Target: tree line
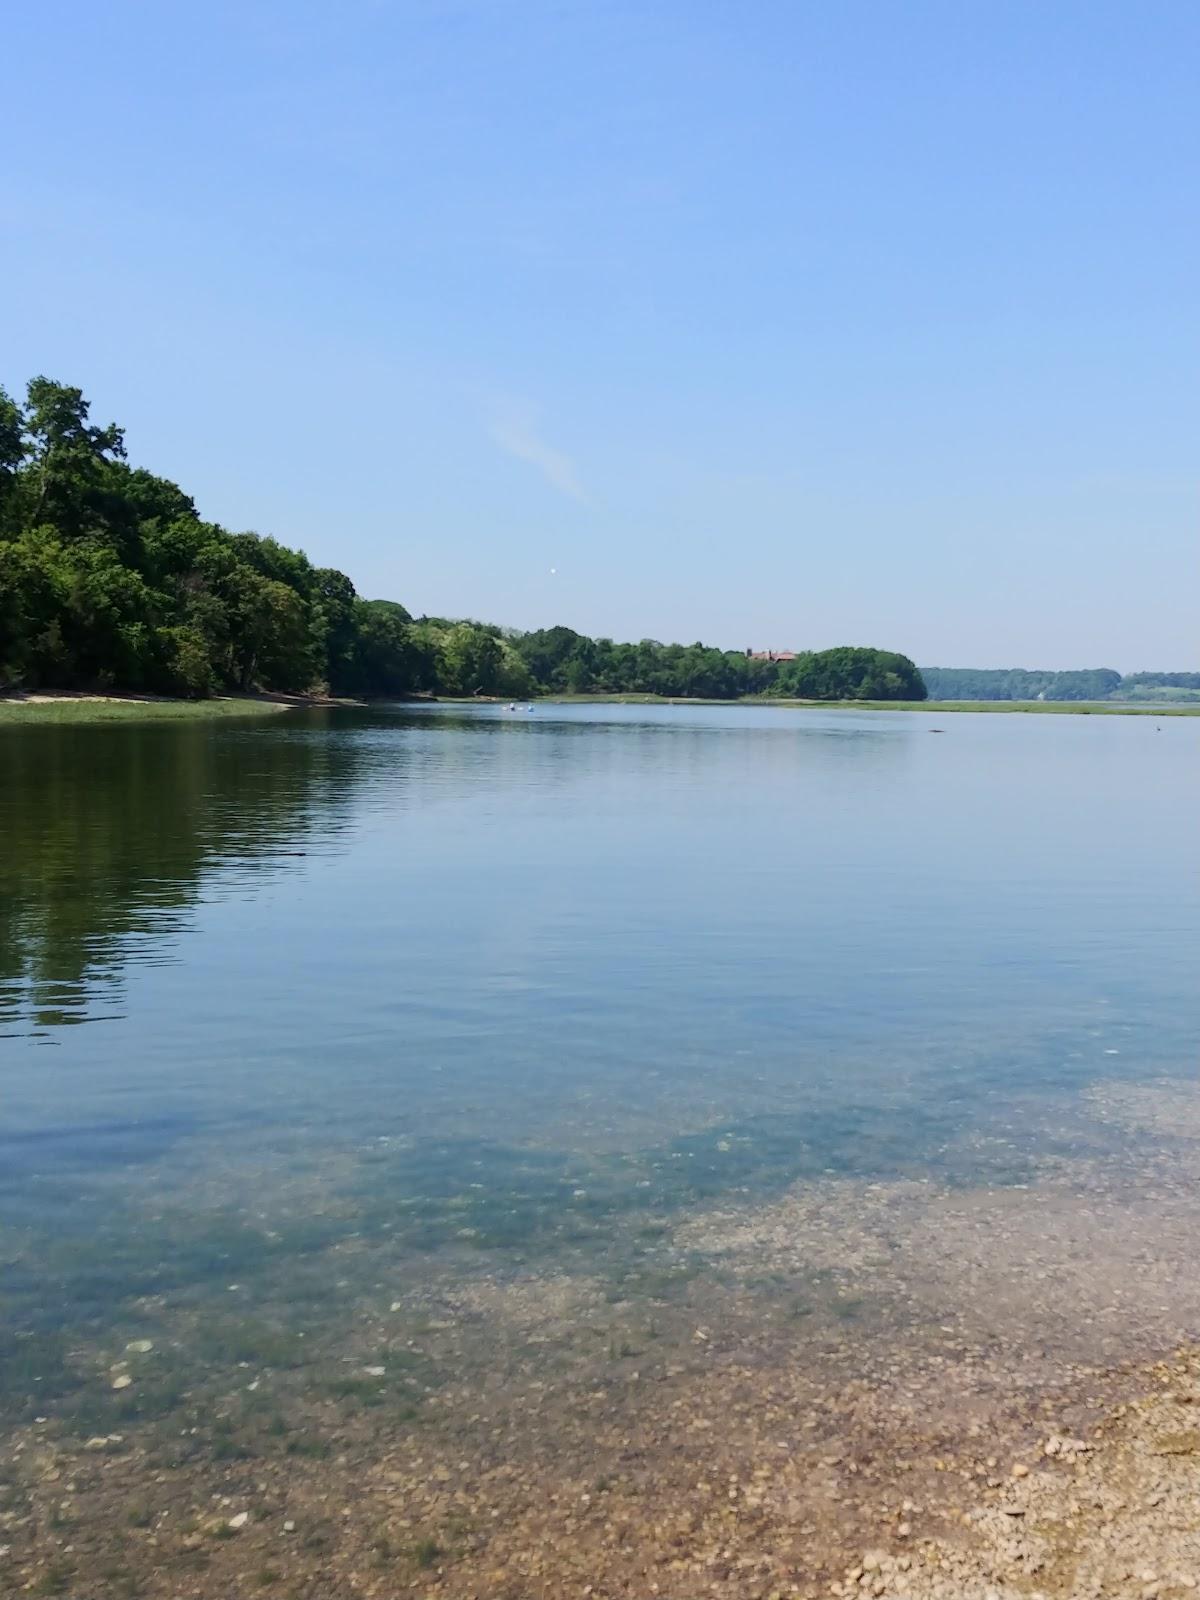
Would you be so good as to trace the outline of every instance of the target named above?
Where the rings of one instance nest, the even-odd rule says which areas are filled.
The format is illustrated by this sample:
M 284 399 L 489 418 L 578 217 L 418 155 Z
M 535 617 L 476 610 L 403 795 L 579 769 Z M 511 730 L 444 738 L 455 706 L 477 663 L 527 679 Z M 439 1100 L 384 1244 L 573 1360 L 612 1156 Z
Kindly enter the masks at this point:
M 1141 672 L 1124 676 L 1111 668 L 1054 671 L 925 667 L 921 672 L 929 693 L 935 700 L 1058 701 L 1095 702 L 1108 700 L 1141 701 L 1184 699 L 1200 690 L 1200 673 L 1172 672 Z
M 514 644 L 538 686 L 553 693 L 632 693 L 678 697 L 728 699 L 756 695 L 807 699 L 924 700 L 926 688 L 914 664 L 903 655 L 871 648 L 843 647 L 817 652 L 799 652 L 793 659 L 768 660 L 702 645 L 663 644 L 652 640 L 620 644 L 606 638 L 593 639 L 561 626 L 515 636 Z
M 528 696 L 542 692 L 634 693 L 723 699 L 755 694 L 821 699 L 924 699 L 926 687 L 911 660 L 891 652 L 847 647 L 772 662 L 704 646 L 591 639 L 563 627 L 522 634 L 478 621 L 413 616 L 398 602 L 362 598 L 344 572 L 312 564 L 304 553 L 254 533 L 232 532 L 201 517 L 192 499 L 174 483 L 128 463 L 122 428 L 95 425 L 81 390 L 39 376 L 29 382 L 23 404 L 0 389 L 0 686 L 116 688 L 192 696 L 257 689 L 383 697 L 416 694 Z

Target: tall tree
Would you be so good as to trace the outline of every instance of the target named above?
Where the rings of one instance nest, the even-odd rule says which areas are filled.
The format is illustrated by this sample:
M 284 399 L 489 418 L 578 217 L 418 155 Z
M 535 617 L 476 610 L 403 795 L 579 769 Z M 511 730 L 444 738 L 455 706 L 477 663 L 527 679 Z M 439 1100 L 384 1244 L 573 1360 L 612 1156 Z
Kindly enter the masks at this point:
M 28 518 L 32 524 L 50 523 L 64 539 L 90 530 L 92 498 L 100 487 L 104 464 L 125 457 L 123 430 L 113 424 L 101 428 L 89 422 L 90 407 L 79 389 L 39 376 L 28 382 L 25 426 L 33 469 L 33 501 Z
M 0 537 L 8 530 L 10 523 L 10 508 L 18 481 L 17 474 L 26 454 L 24 417 L 20 406 L 0 386 Z

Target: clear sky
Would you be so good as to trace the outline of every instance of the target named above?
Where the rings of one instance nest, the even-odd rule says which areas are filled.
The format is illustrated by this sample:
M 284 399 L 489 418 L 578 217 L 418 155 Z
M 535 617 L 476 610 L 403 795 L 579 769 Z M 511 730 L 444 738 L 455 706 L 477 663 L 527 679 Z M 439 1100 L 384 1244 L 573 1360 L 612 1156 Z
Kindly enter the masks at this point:
M 83 386 L 98 420 L 125 424 L 132 458 L 181 482 L 209 518 L 275 535 L 410 609 L 604 634 L 767 647 L 878 643 L 932 664 L 1198 668 L 1200 574 L 1200 5 L 1190 0 L 586 0 L 50 0 L 7 8 L 0 65 L 6 158 L 0 192 L 0 381 L 14 391 L 35 371 Z

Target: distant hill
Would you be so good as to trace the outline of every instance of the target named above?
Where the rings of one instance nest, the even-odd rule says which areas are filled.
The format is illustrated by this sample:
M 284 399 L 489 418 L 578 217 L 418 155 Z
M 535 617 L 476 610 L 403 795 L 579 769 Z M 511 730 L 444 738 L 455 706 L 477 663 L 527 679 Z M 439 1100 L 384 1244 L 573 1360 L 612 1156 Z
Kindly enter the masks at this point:
M 1113 669 L 1103 668 L 1062 671 L 1041 671 L 1034 669 L 986 669 L 926 667 L 920 670 L 932 700 L 1024 701 L 1029 700 L 1066 701 L 1168 703 L 1200 699 L 1200 672 L 1142 672 L 1123 676 Z

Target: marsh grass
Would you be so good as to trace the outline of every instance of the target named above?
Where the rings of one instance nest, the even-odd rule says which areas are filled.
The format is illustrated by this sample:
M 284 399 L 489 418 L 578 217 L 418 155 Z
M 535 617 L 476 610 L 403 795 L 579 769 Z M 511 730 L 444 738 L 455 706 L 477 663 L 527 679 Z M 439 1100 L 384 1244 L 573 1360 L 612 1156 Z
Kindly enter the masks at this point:
M 271 716 L 293 708 L 293 702 L 248 698 L 198 700 L 194 701 L 155 699 L 108 700 L 100 697 L 60 698 L 44 701 L 32 701 L 0 695 L 0 726 L 66 725 L 155 720 L 200 721 Z
M 1002 713 L 1200 716 L 1200 705 L 1160 705 L 1123 702 L 1009 701 L 946 701 L 844 700 L 805 700 L 779 697 L 749 696 L 738 699 L 712 699 L 658 696 L 647 694 L 575 695 L 544 696 L 540 704 L 602 704 L 702 706 L 720 707 L 746 705 L 777 708 L 922 712 L 953 714 L 959 712 Z

